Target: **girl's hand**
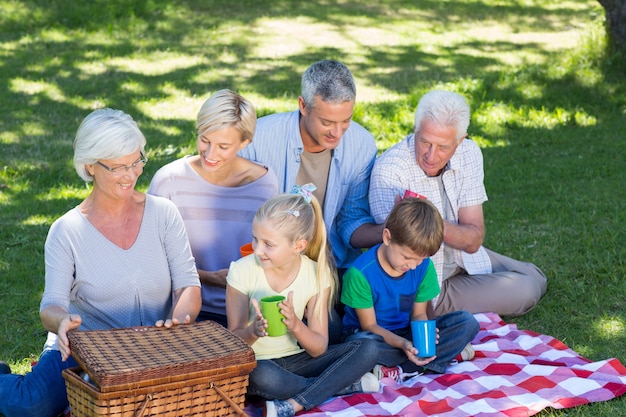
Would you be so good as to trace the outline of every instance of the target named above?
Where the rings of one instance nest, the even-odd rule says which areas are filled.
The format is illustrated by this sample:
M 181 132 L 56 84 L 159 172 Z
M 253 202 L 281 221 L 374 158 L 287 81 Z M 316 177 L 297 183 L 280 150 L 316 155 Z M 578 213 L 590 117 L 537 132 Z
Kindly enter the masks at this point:
M 293 333 L 297 326 L 303 322 L 296 316 L 293 304 L 293 291 L 289 291 L 287 298 L 278 304 L 281 313 L 285 317 L 283 320 L 288 330 L 292 331 Z
M 57 333 L 58 337 L 58 346 L 62 357 L 62 361 L 66 361 L 69 357 L 71 353 L 69 342 L 67 335 L 69 331 L 79 328 L 82 322 L 82 318 L 78 315 L 74 314 L 69 314 L 62 319 L 59 325 Z
M 254 320 L 251 325 L 253 332 L 256 337 L 263 337 L 268 335 L 266 330 L 268 326 L 267 320 L 263 316 L 258 301 L 252 297 L 251 302 L 255 311 L 255 316 Z

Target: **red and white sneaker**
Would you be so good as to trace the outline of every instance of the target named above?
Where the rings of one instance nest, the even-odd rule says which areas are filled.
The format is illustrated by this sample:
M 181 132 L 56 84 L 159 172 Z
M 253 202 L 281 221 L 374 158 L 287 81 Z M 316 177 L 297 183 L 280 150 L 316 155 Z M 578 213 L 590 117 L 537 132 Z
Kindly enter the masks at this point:
M 384 378 L 389 378 L 397 382 L 401 382 L 403 372 L 400 366 L 389 367 L 379 364 L 378 364 L 373 368 L 372 373 L 380 380 Z
M 411 373 L 405 373 L 400 366 L 389 367 L 379 364 L 377 364 L 371 372 L 380 380 L 383 378 L 388 378 L 393 380 L 398 383 L 411 378 L 422 375 L 425 372 L 418 371 Z

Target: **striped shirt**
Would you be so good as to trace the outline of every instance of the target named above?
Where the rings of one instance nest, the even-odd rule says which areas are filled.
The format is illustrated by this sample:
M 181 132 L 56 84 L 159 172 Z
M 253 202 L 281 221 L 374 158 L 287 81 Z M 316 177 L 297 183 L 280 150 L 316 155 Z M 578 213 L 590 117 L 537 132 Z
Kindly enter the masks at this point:
M 277 193 L 276 177 L 271 170 L 255 181 L 238 187 L 225 187 L 212 184 L 202 178 L 189 164 L 189 157 L 184 157 L 168 164 L 159 169 L 152 179 L 148 193 L 165 197 L 174 202 L 182 215 L 198 270 L 215 271 L 229 268 L 230 262 L 240 258 L 239 246 L 252 241 L 252 220 L 259 207 L 268 199 Z M 216 314 L 225 315 L 225 288 L 202 285 L 202 311 Z

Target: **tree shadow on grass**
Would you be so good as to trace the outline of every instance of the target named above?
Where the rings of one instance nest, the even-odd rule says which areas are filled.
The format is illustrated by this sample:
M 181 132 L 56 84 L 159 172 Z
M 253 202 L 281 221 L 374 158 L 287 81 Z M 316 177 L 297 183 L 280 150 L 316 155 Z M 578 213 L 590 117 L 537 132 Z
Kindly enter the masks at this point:
M 523 31 L 543 29 L 559 30 L 569 25 L 578 17 L 585 6 L 576 7 L 569 3 L 555 3 L 548 6 L 553 15 L 549 20 L 545 18 L 546 7 L 520 2 L 491 2 L 422 0 L 418 3 L 412 0 L 371 2 L 346 2 L 338 3 L 326 1 L 295 2 L 291 0 L 257 0 L 254 5 L 244 2 L 234 2 L 227 0 L 182 0 L 176 1 L 154 0 L 92 0 L 89 4 L 64 0 L 24 0 L 20 8 L 5 11 L 4 17 L 0 18 L 0 32 L 18 34 L 31 33 L 45 27 L 58 27 L 68 29 L 89 29 L 98 30 L 130 20 L 147 22 L 147 29 L 151 31 L 150 36 L 166 33 L 168 37 L 182 38 L 192 25 L 219 26 L 233 19 L 250 25 L 260 17 L 273 17 L 278 16 L 291 19 L 303 16 L 319 22 L 327 22 L 340 27 L 353 17 L 376 19 L 391 23 L 398 21 L 415 18 L 417 11 L 417 16 L 436 22 L 441 31 L 451 31 L 461 21 L 483 21 L 487 19 L 504 22 L 516 31 Z M 170 20 L 169 25 L 160 25 L 160 19 L 166 17 Z M 178 21 L 171 21 L 173 16 L 179 16 Z

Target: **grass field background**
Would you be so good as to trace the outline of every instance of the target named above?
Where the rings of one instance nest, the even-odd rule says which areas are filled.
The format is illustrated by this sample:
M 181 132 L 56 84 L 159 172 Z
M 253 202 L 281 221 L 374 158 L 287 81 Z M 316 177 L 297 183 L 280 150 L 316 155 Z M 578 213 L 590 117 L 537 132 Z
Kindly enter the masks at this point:
M 93 109 L 108 106 L 131 113 L 148 139 L 148 163 L 138 186 L 144 191 L 157 168 L 194 150 L 194 118 L 204 99 L 220 88 L 234 89 L 253 101 L 259 115 L 296 109 L 301 73 L 313 62 L 327 57 L 344 61 L 353 72 L 358 86 L 355 119 L 374 134 L 381 152 L 411 132 L 414 109 L 421 95 L 432 88 L 450 89 L 466 96 L 472 107 L 471 136 L 483 148 L 488 202 L 484 205 L 487 233 L 485 244 L 496 251 L 540 265 L 548 277 L 548 293 L 533 311 L 522 317 L 504 318 L 521 328 L 552 335 L 592 361 L 615 357 L 626 363 L 626 282 L 626 215 L 624 169 L 626 165 L 626 61 L 604 53 L 603 10 L 596 1 L 517 0 L 321 1 L 215 1 L 97 0 L 90 2 L 0 0 L 0 313 L 0 359 L 8 361 L 16 372 L 25 372 L 40 351 L 46 336 L 37 315 L 44 277 L 43 245 L 50 223 L 85 198 L 88 189 L 72 169 L 72 139 L 81 120 Z M 621 399 L 561 411 L 545 410 L 541 416 L 626 416 L 626 402 Z

